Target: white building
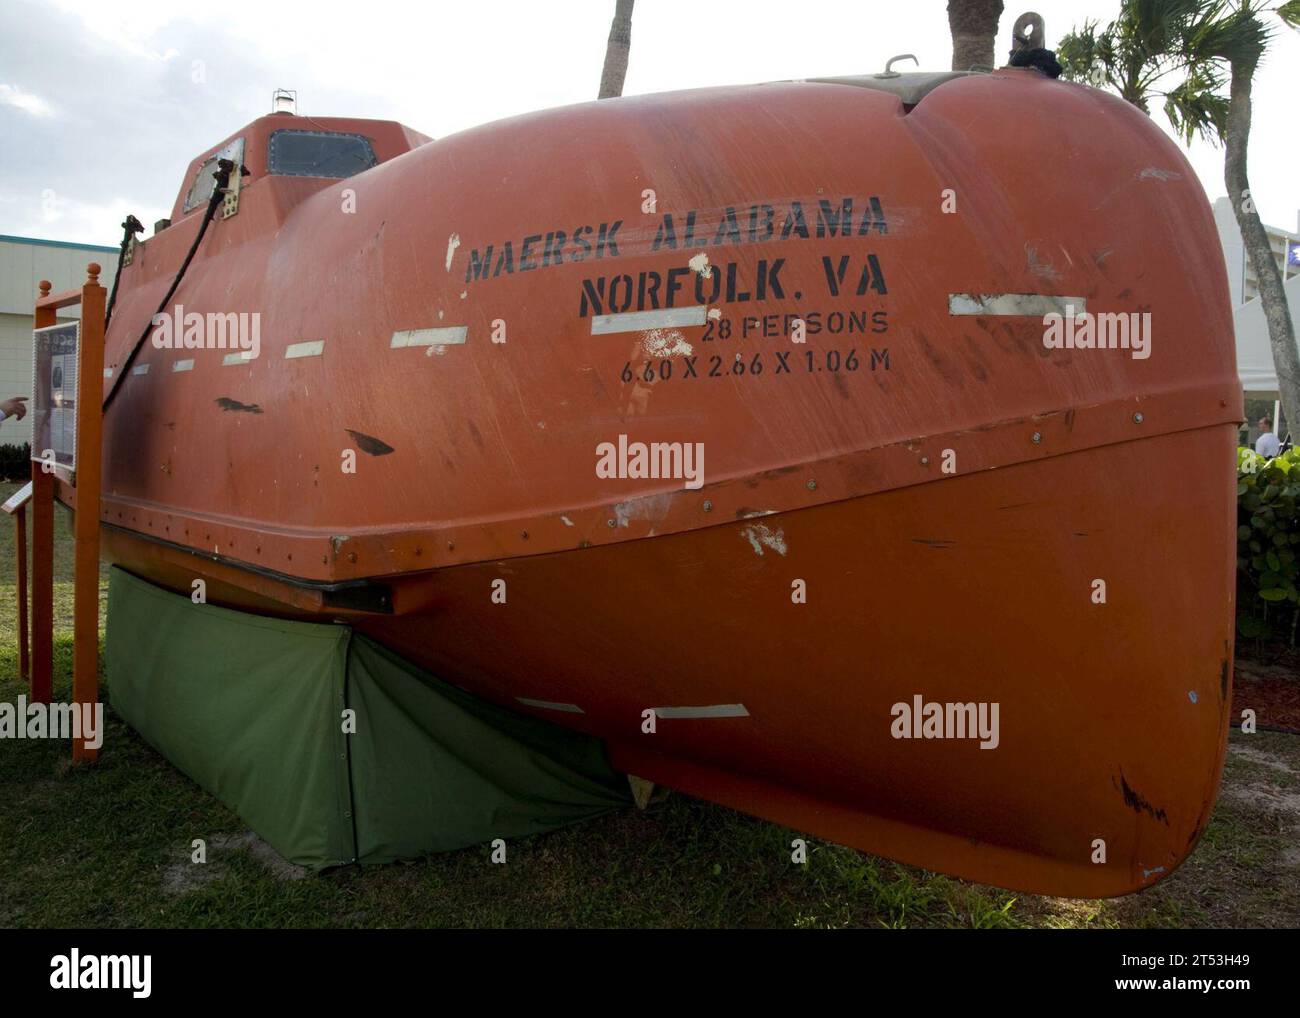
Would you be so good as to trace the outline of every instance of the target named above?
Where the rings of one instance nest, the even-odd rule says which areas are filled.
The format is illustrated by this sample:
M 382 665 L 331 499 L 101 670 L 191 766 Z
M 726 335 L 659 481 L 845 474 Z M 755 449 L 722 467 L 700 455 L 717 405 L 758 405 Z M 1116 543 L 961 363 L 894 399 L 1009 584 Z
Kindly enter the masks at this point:
M 0 235 L 0 399 L 18 395 L 31 396 L 33 311 L 40 279 L 51 281 L 53 293 L 80 287 L 87 279 L 87 264 L 94 261 L 101 266 L 100 283 L 110 289 L 116 269 L 118 248 L 86 245 Z M 32 438 L 29 417 L 22 421 L 8 419 L 0 424 L 0 444 L 23 444 Z M 59 318 L 77 318 L 79 307 L 59 310 Z
M 1278 385 L 1268 330 L 1258 292 L 1257 278 L 1245 249 L 1229 199 L 1222 196 L 1214 202 L 1213 211 L 1224 255 L 1233 309 L 1234 332 L 1238 371 L 1247 400 L 1273 401 L 1273 409 L 1269 413 L 1280 436 L 1291 435 L 1293 440 L 1300 439 L 1300 430 L 1283 420 L 1279 421 Z M 1294 245 L 1300 244 L 1300 229 L 1294 233 L 1264 224 L 1273 254 L 1284 279 L 1284 288 L 1296 333 L 1300 337 L 1300 268 L 1288 263 L 1288 253 Z M 1259 433 L 1252 412 L 1246 424 L 1246 441 L 1252 446 Z M 1300 212 L 1296 224 L 1300 228 Z
M 1232 304 L 1236 308 L 1253 300 L 1258 296 L 1257 278 L 1245 249 L 1230 201 L 1226 196 L 1217 199 L 1213 205 L 1213 212 L 1225 260 Z M 1300 244 L 1300 211 L 1297 215 L 1297 233 L 1264 224 L 1276 263 L 1285 276 L 1300 274 L 1300 270 L 1294 264 L 1287 266 L 1287 254 L 1290 246 Z

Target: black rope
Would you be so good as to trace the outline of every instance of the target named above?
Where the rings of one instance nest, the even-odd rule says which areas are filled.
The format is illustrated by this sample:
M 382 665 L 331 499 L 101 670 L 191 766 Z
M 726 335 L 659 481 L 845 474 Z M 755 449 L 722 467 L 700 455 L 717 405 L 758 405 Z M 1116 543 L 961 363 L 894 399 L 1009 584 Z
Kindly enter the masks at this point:
M 1062 72 L 1062 68 L 1056 59 L 1054 51 L 1043 48 L 1021 48 L 1012 54 L 1009 63 L 1010 67 L 1031 67 L 1037 69 L 1051 78 L 1058 78 Z
M 223 201 L 231 174 L 236 166 L 231 160 L 220 159 L 214 174 L 216 182 L 198 232 L 178 272 L 155 314 L 151 316 L 142 333 L 114 378 L 113 384 L 103 403 L 103 410 L 107 410 L 115 397 L 122 381 L 127 375 L 139 351 L 151 333 L 156 315 L 163 313 L 179 285 L 205 234 L 217 207 Z
M 134 234 L 142 233 L 144 229 L 143 225 L 132 215 L 129 214 L 121 225 L 124 230 L 123 238 L 121 242 L 118 261 L 114 277 L 113 284 L 106 311 L 105 324 L 105 333 L 107 331 L 111 318 L 117 294 L 120 277 L 124 260 Z

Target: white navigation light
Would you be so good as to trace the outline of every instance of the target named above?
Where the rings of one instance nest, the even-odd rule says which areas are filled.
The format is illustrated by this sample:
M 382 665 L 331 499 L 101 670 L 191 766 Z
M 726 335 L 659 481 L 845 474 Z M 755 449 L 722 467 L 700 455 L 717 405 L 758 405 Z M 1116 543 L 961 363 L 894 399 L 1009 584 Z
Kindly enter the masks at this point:
M 272 104 L 272 113 L 284 113 L 292 115 L 296 114 L 296 90 L 276 89 L 273 93 Z

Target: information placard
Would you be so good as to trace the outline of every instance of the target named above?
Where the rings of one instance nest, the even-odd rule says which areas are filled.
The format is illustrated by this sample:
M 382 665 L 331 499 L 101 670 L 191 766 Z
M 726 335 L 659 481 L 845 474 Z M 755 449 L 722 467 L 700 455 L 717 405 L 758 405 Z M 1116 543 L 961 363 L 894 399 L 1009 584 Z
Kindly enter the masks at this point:
M 33 352 L 33 384 L 31 405 L 32 433 L 31 455 L 33 460 L 52 463 L 58 473 L 71 477 L 75 470 L 78 356 L 80 340 L 80 322 L 69 322 L 35 330 Z

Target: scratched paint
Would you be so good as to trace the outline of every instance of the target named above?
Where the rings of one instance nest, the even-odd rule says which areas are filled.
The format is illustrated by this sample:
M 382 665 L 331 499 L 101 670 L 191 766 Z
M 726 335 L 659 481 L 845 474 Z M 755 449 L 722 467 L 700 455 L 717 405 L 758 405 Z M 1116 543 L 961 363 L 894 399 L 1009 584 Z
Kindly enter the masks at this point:
M 614 517 L 618 527 L 625 528 L 635 521 L 645 521 L 650 523 L 650 534 L 653 535 L 657 526 L 661 524 L 671 506 L 674 494 L 670 492 L 630 500 L 617 504 L 614 508 Z
M 1073 313 L 1077 315 L 1086 311 L 1086 298 L 1079 296 L 1058 296 L 1043 294 L 1004 293 L 1000 294 L 977 294 L 959 293 L 949 295 L 949 314 L 955 316 L 1008 316 L 1041 317 L 1047 314 L 1067 314 L 1067 308 L 1073 308 Z
M 652 329 L 643 334 L 642 346 L 646 356 L 654 358 L 666 358 L 691 356 L 693 348 L 682 332 L 674 329 Z
M 1061 273 L 1048 261 L 1040 255 L 1036 247 L 1032 244 L 1025 244 L 1027 267 L 1032 274 L 1049 282 L 1054 283 L 1061 278 Z
M 262 414 L 264 410 L 257 404 L 246 404 L 240 401 L 227 397 L 220 397 L 215 400 L 217 405 L 221 408 L 223 412 L 242 412 L 258 414 Z
M 445 264 L 446 271 L 450 272 L 456 248 L 460 245 L 460 238 L 458 233 L 452 233 L 449 238 L 447 248 Z
M 395 451 L 393 447 L 379 439 L 352 429 L 344 429 L 353 439 L 359 449 L 372 456 L 381 456 L 389 454 Z
M 750 544 L 756 554 L 760 556 L 764 555 L 764 548 L 772 549 L 782 556 L 787 555 L 788 547 L 782 529 L 773 530 L 764 524 L 752 524 L 742 529 L 742 534 Z

